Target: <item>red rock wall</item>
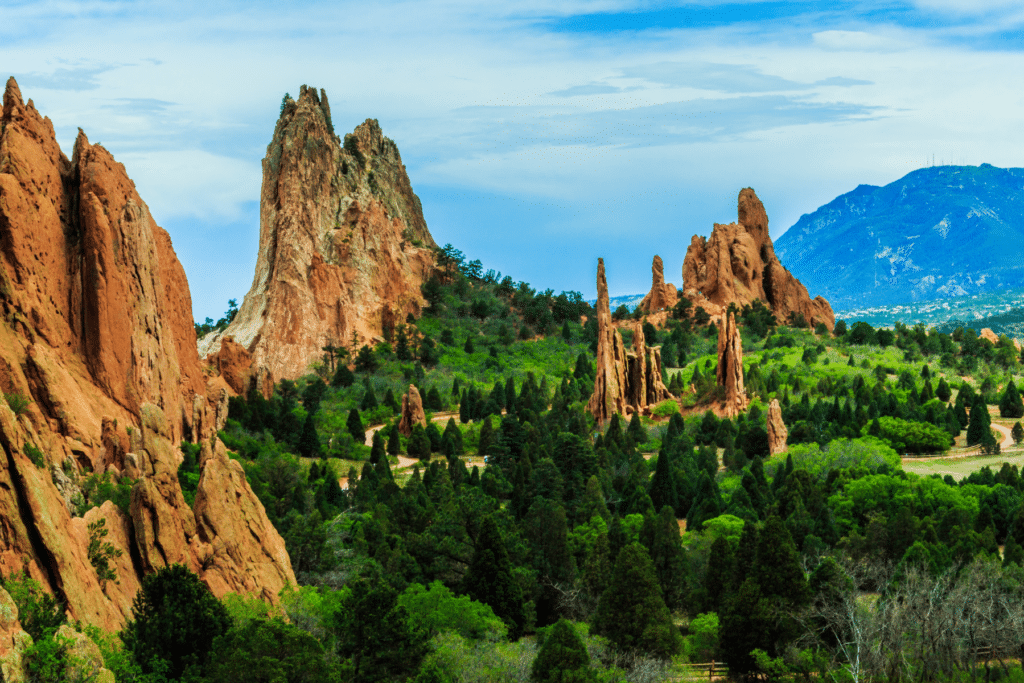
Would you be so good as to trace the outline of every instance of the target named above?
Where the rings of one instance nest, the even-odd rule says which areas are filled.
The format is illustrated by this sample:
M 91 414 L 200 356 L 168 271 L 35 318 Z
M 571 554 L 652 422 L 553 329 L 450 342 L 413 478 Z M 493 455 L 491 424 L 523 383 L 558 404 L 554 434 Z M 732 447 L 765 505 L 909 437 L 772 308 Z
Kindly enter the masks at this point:
M 72 617 L 110 629 L 118 628 L 128 615 L 143 572 L 181 561 L 198 573 L 220 595 L 230 587 L 247 587 L 271 597 L 294 578 L 281 538 L 273 530 L 240 472 L 229 478 L 242 510 L 211 506 L 212 488 L 224 488 L 222 470 L 232 468 L 214 434 L 226 417 L 227 388 L 219 378 L 207 382 L 198 356 L 187 281 L 166 233 L 156 225 L 122 165 L 80 132 L 70 161 L 59 151 L 51 122 L 37 112 L 31 100 L 25 105 L 14 79 L 7 82 L 0 122 L 0 390 L 25 396 L 32 401 L 19 416 L 0 400 L 0 573 L 25 570 L 66 601 Z M 76 519 L 54 482 L 60 481 L 66 494 L 74 479 L 108 469 L 137 478 L 129 516 L 109 504 Z M 108 540 L 125 553 L 116 563 L 120 582 L 100 586 L 87 555 L 89 520 L 107 518 Z M 182 438 L 203 442 L 205 461 L 195 513 L 184 503 L 175 473 L 182 458 L 177 446 Z M 27 455 L 38 448 L 45 464 L 37 467 Z

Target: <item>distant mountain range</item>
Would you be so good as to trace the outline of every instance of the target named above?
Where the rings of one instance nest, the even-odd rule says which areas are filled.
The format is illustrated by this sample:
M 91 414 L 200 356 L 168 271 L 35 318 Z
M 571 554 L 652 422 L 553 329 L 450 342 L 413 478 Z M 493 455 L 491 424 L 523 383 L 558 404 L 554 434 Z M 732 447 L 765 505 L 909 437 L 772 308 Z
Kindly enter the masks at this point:
M 815 295 L 823 295 L 836 310 L 852 309 L 961 296 L 1024 286 L 1024 168 L 1004 169 L 985 164 L 978 166 L 942 166 L 919 169 L 884 187 L 862 185 L 802 218 L 774 243 L 779 260 Z

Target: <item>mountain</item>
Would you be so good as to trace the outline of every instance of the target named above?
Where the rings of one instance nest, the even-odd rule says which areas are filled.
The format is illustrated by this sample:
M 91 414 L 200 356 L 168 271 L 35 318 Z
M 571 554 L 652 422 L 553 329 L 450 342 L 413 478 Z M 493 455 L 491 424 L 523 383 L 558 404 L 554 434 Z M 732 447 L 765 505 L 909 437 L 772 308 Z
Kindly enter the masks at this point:
M 342 140 L 335 135 L 326 92 L 302 86 L 298 100 L 286 98 L 263 164 L 259 248 L 254 281 L 233 321 L 221 332 L 213 332 L 198 342 L 201 355 L 219 352 L 222 338 L 231 337 L 251 354 L 255 377 L 294 378 L 308 373 L 310 364 L 322 358 L 325 345 L 351 345 L 355 334 L 359 345 L 372 342 L 411 314 L 418 316 L 424 302 L 419 287 L 432 271 L 435 246 L 395 143 L 384 136 L 376 120 L 368 119 Z
M 862 185 L 802 218 L 776 241 L 776 253 L 808 288 L 826 297 L 837 309 L 850 309 L 973 294 L 1024 285 L 1024 263 L 1020 246 L 1024 233 L 1024 168 L 1001 169 L 985 164 L 978 166 L 942 166 L 919 169 L 884 187 Z
M 210 376 L 197 353 L 189 287 L 168 235 L 155 222 L 122 165 L 79 131 L 71 160 L 60 151 L 52 126 L 21 93 L 13 77 L 7 83 L 0 112 L 0 389 L 4 400 L 0 402 L 0 575 L 25 571 L 65 603 L 72 619 L 114 630 L 125 624 L 143 575 L 177 562 L 197 573 L 218 597 L 230 592 L 259 594 L 270 601 L 295 578 L 283 541 L 250 488 L 240 464 L 230 459 L 216 435 L 225 423 L 230 390 L 220 377 Z M 110 559 L 117 581 L 100 580 L 91 548 L 100 522 L 105 526 L 107 542 L 122 555 Z M 198 480 L 187 503 L 179 479 L 183 440 L 195 454 Z M 109 486 L 131 487 L 130 501 L 89 500 L 88 482 L 104 481 Z

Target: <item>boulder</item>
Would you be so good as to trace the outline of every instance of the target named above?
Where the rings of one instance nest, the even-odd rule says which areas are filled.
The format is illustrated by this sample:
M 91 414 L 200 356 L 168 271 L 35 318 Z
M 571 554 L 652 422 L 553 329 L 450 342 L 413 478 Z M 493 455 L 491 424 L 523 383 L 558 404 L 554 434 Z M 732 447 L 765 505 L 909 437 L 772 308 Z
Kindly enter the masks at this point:
M 368 345 L 410 314 L 419 315 L 424 302 L 419 287 L 434 272 L 434 243 L 395 143 L 384 136 L 377 121 L 369 118 L 341 140 L 334 133 L 326 93 L 302 86 L 298 100 L 286 100 L 263 162 L 259 246 L 254 280 L 233 321 L 221 332 L 211 333 L 198 342 L 201 355 L 216 353 L 228 335 L 252 354 L 253 373 L 270 373 L 275 379 L 292 379 L 307 373 L 312 363 L 321 361 L 324 346 L 349 343 L 354 337 Z
M 209 541 L 200 535 L 176 478 L 182 440 L 211 444 L 226 414 L 227 388 L 220 377 L 208 378 L 198 354 L 188 282 L 166 232 L 157 225 L 123 166 L 102 146 L 92 144 L 80 130 L 70 160 L 59 149 L 51 122 L 24 100 L 13 78 L 7 82 L 0 119 L 0 386 L 31 401 L 16 414 L 6 402 L 0 402 L 0 445 L 7 457 L 0 471 L 0 515 L 4 528 L 4 542 L 0 548 L 0 574 L 24 571 L 67 604 L 70 618 L 114 631 L 123 626 L 143 572 L 171 561 L 185 561 L 212 585 L 218 585 L 195 558 L 195 547 Z M 74 518 L 75 477 L 103 471 L 122 472 L 137 479 L 133 512 L 140 525 L 111 505 Z M 100 583 L 87 554 L 91 536 L 87 524 L 105 517 L 109 541 L 124 551 L 115 568 L 120 582 Z M 262 546 L 273 541 L 250 534 L 242 541 L 249 549 L 219 571 L 239 577 L 261 576 L 246 559 L 264 555 Z
M 781 408 L 778 399 L 772 399 L 769 405 L 767 415 L 767 433 L 768 437 L 770 454 L 775 454 L 785 452 L 787 448 L 788 431 L 783 420 Z
M 402 399 L 401 416 L 398 428 L 401 434 L 408 437 L 412 434 L 413 428 L 416 423 L 426 428 L 426 419 L 421 396 L 418 390 L 414 385 L 410 384 L 408 390 Z
M 638 308 L 649 313 L 654 313 L 661 310 L 671 308 L 675 305 L 678 299 L 677 287 L 670 283 L 665 283 L 664 278 L 663 262 L 660 256 L 655 254 L 652 265 L 652 286 L 650 291 L 640 303 Z
M 724 407 L 723 414 L 729 417 L 734 417 L 745 410 L 749 404 L 744 385 L 742 355 L 742 341 L 735 320 L 735 315 L 730 312 L 723 321 L 719 330 L 718 345 L 718 362 L 716 372 L 717 384 L 725 389 Z
M 780 323 L 785 324 L 791 314 L 800 314 L 812 326 L 822 322 L 831 332 L 835 322 L 834 313 L 826 300 L 819 296 L 812 300 L 804 286 L 784 268 L 775 255 L 768 229 L 768 220 L 763 206 L 752 189 L 746 188 L 740 192 L 738 203 L 738 222 L 729 224 L 715 224 L 710 239 L 694 235 L 687 250 L 683 266 L 683 291 L 694 307 L 701 306 L 713 316 L 721 315 L 731 302 L 741 307 L 758 299 L 771 309 Z
M 594 389 L 586 408 L 601 424 L 610 419 L 612 415 L 648 411 L 649 406 L 666 399 L 673 398 L 663 383 L 660 347 L 648 347 L 640 323 L 633 323 L 633 346 L 627 352 L 619 330 L 612 325 L 604 263 L 599 257 L 597 275 L 598 300 L 596 308 L 598 328 L 598 340 L 596 374 Z

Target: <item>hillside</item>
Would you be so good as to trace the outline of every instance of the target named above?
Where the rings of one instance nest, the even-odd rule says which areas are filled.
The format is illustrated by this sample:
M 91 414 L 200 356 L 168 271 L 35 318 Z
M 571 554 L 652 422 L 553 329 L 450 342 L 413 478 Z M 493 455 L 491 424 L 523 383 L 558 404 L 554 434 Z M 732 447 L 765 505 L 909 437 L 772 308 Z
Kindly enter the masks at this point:
M 1024 285 L 1024 266 L 1018 246 L 1024 236 L 1024 169 L 1003 169 L 986 164 L 979 166 L 944 166 L 919 169 L 884 187 L 862 185 L 802 218 L 775 243 L 779 258 L 810 290 L 823 295 L 837 309 L 868 307 L 980 293 Z

